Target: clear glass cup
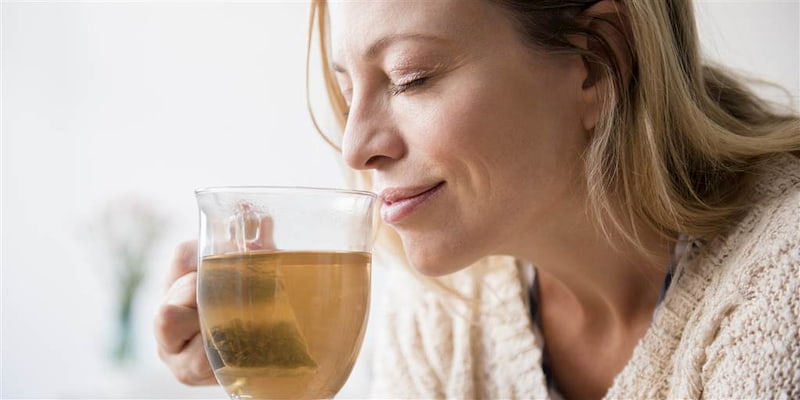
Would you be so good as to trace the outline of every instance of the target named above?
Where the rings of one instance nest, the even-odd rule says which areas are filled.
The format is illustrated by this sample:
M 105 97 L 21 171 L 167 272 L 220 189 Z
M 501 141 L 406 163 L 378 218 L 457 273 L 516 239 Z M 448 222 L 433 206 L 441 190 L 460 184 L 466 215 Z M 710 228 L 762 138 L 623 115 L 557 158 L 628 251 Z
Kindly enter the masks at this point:
M 370 275 L 375 195 L 369 192 L 291 187 L 225 187 L 198 190 L 196 194 L 200 213 L 198 280 L 198 307 L 202 334 L 207 355 L 218 381 L 232 399 L 333 398 L 347 380 L 359 351 L 365 330 L 370 297 Z

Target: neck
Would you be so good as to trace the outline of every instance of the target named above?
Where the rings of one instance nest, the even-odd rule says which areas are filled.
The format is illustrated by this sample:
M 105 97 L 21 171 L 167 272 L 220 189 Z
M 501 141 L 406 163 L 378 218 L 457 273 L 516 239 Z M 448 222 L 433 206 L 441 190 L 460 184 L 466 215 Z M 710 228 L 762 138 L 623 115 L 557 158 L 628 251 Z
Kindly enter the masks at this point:
M 559 302 L 565 309 L 575 311 L 586 326 L 593 327 L 611 326 L 630 327 L 650 318 L 659 296 L 672 254 L 672 243 L 653 232 L 645 232 L 641 237 L 644 244 L 655 256 L 644 256 L 620 239 L 608 238 L 591 225 L 587 219 L 585 224 L 570 224 L 570 230 L 538 228 L 525 241 L 536 245 L 522 247 L 511 255 L 530 262 L 536 267 L 540 293 L 545 298 Z

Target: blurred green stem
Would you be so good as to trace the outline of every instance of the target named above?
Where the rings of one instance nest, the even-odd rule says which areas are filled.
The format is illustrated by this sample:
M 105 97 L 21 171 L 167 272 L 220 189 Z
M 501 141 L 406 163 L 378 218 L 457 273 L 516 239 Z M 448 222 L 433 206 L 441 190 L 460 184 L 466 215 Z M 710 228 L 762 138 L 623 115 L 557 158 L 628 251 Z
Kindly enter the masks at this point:
M 138 288 L 143 280 L 144 274 L 140 263 L 132 265 L 125 269 L 124 277 L 121 281 L 122 285 L 121 295 L 119 300 L 118 319 L 118 323 L 119 331 L 114 349 L 114 360 L 119 363 L 123 362 L 131 358 L 133 352 L 132 333 L 133 323 L 132 319 L 133 315 L 133 305 Z

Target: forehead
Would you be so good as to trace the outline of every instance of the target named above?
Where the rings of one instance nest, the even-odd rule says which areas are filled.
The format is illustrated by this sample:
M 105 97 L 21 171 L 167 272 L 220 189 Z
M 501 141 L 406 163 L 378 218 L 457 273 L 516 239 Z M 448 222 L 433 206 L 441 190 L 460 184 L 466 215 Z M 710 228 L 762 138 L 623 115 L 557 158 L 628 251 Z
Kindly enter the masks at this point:
M 438 37 L 456 43 L 464 43 L 477 36 L 486 23 L 488 7 L 483 0 L 366 0 L 364 1 L 335 1 L 330 4 L 332 50 L 335 58 L 339 60 L 362 57 L 374 42 L 392 36 L 414 35 Z

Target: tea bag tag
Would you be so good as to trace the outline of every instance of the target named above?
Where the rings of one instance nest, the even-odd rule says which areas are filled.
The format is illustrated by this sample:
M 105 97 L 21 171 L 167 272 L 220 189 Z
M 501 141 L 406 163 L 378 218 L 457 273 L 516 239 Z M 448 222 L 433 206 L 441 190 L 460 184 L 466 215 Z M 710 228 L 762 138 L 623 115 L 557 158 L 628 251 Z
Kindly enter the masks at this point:
M 230 228 L 231 232 L 231 240 L 235 245 L 238 252 L 247 252 L 249 248 L 248 244 L 252 243 L 259 238 L 260 224 L 261 216 L 256 212 L 251 204 L 245 201 L 240 201 L 236 206 L 236 211 Z

